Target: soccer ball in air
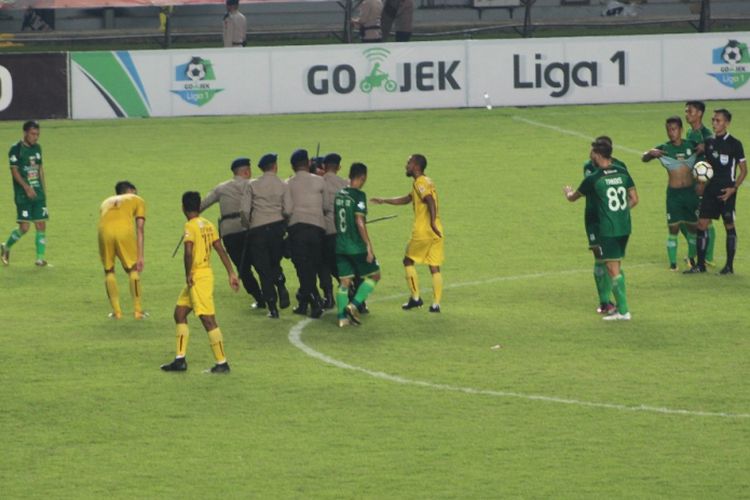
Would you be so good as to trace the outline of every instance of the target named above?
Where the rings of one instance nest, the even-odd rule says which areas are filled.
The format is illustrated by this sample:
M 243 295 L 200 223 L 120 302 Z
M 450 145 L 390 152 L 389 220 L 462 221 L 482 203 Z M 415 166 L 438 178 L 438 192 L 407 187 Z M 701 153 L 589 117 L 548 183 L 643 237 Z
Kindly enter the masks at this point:
M 204 79 L 206 75 L 206 70 L 203 61 L 200 57 L 193 57 L 187 66 L 186 71 L 186 75 L 193 81 L 199 81 Z
M 728 64 L 735 64 L 740 62 L 742 58 L 742 50 L 738 42 L 734 40 L 730 40 L 723 50 L 722 55 L 722 59 Z
M 693 176 L 698 182 L 705 183 L 709 181 L 713 177 L 714 173 L 712 166 L 707 162 L 701 161 L 696 163 L 693 167 L 692 172 Z

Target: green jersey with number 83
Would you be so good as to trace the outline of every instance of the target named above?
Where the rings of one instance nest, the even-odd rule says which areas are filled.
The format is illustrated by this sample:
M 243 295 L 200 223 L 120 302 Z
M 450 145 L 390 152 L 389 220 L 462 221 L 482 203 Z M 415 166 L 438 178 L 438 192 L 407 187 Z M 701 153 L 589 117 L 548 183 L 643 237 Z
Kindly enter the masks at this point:
M 614 168 L 599 169 L 584 179 L 578 189 L 580 193 L 593 201 L 597 211 L 599 222 L 599 237 L 615 237 L 629 235 L 631 231 L 631 221 L 627 190 L 636 186 L 626 170 L 616 167 Z
M 356 222 L 356 213 L 366 217 L 367 211 L 367 201 L 365 193 L 357 189 L 350 187 L 346 187 L 337 192 L 334 203 L 334 216 L 337 233 L 336 244 L 336 254 L 354 255 L 367 254 L 367 245 L 362 239 L 359 233 Z

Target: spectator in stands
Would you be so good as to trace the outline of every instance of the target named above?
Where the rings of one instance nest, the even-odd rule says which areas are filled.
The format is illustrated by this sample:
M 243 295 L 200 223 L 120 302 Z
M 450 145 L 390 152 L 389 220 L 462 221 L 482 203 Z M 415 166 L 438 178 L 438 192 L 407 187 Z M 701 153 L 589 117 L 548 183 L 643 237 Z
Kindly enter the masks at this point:
M 224 47 L 242 47 L 246 45 L 247 22 L 245 16 L 238 9 L 239 0 L 226 0 L 226 4 L 227 12 L 224 17 L 223 24 L 223 37 Z
M 360 38 L 363 43 L 377 43 L 381 42 L 383 38 L 383 34 L 381 30 L 381 15 L 383 8 L 382 0 L 363 0 L 360 5 L 359 15 L 351 20 L 352 24 L 359 29 Z
M 52 29 L 49 25 L 37 11 L 30 6 L 29 6 L 25 12 L 22 24 L 21 31 L 27 31 L 25 30 L 36 31 L 49 31 Z
M 382 41 L 387 41 L 395 20 L 396 37 L 395 42 L 406 42 L 410 40 L 412 32 L 414 5 L 414 0 L 385 0 L 381 17 Z

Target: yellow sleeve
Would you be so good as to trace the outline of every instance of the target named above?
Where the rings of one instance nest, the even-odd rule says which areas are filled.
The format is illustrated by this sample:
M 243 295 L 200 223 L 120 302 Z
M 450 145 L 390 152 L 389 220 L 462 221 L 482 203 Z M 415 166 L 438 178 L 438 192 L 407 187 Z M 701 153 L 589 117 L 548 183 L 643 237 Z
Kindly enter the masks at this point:
M 415 182 L 415 186 L 418 197 L 423 200 L 427 196 L 433 194 L 433 188 L 432 184 L 429 179 L 425 176 L 420 176 Z
M 146 206 L 145 201 L 142 197 L 137 197 L 136 200 L 136 204 L 135 217 L 138 218 L 144 218 L 145 220 L 146 212 Z
M 196 235 L 194 224 L 192 225 L 190 221 L 185 224 L 184 229 L 184 242 L 191 242 L 195 244 L 196 240 L 197 240 Z

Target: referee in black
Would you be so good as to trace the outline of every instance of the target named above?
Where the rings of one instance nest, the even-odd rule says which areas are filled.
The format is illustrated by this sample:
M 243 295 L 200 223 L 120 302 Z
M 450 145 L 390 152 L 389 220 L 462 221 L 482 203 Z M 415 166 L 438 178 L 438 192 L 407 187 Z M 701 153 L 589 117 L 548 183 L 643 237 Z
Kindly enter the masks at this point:
M 697 265 L 685 272 L 690 274 L 706 272 L 705 258 L 708 239 L 707 229 L 710 219 L 722 218 L 726 231 L 726 264 L 718 274 L 726 275 L 734 273 L 733 264 L 737 243 L 737 236 L 735 226 L 735 209 L 737 192 L 747 174 L 747 166 L 742 143 L 728 132 L 728 127 L 731 122 L 732 116 L 728 110 L 722 108 L 714 111 L 712 122 L 714 136 L 705 140 L 705 157 L 714 169 L 714 177 L 705 185 L 700 207 L 697 229 Z

